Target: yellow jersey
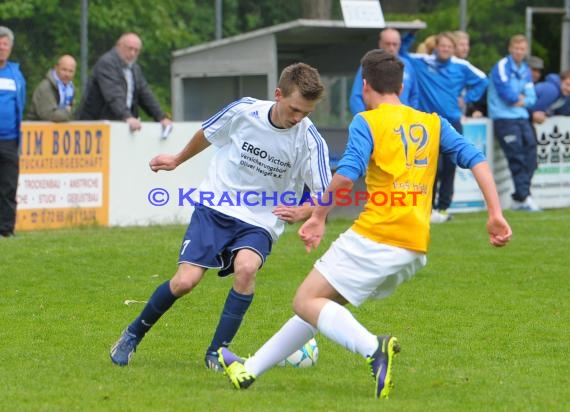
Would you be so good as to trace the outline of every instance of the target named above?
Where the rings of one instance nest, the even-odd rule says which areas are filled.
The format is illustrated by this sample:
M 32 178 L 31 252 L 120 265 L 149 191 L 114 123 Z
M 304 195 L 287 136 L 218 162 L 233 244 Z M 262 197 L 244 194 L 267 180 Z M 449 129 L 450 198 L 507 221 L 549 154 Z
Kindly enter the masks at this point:
M 421 112 L 404 105 L 381 104 L 375 109 L 360 113 L 367 125 L 372 138 L 373 147 L 366 171 L 365 179 L 368 196 L 364 209 L 351 227 L 354 231 L 374 241 L 425 253 L 429 243 L 429 230 L 433 187 L 436 174 L 440 147 L 441 121 L 438 115 Z

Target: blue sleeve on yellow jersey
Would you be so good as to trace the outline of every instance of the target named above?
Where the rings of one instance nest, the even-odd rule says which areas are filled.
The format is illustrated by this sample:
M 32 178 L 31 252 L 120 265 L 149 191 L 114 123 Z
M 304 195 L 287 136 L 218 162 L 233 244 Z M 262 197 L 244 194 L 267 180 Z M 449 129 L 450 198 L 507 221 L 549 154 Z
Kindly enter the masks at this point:
M 441 124 L 440 153 L 444 154 L 448 154 L 452 156 L 454 163 L 455 163 L 462 168 L 469 169 L 482 161 L 486 160 L 484 154 L 454 129 L 448 121 L 440 116 Z
M 354 182 L 359 178 L 365 174 L 367 167 L 373 148 L 373 139 L 368 124 L 361 115 L 356 115 L 350 124 L 348 130 L 348 139 L 346 149 L 338 164 L 337 173 L 350 179 Z

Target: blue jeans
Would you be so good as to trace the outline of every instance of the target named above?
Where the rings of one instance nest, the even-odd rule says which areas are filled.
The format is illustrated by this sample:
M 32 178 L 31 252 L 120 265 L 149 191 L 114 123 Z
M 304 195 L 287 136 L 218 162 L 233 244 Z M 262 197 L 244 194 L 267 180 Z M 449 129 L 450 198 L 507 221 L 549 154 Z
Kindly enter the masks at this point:
M 508 162 L 508 164 L 512 177 L 515 190 L 511 197 L 517 201 L 524 201 L 530 194 L 531 181 L 534 173 L 537 167 L 537 147 L 535 134 L 532 126 L 528 119 L 497 119 L 493 120 L 494 134 L 500 145 Z

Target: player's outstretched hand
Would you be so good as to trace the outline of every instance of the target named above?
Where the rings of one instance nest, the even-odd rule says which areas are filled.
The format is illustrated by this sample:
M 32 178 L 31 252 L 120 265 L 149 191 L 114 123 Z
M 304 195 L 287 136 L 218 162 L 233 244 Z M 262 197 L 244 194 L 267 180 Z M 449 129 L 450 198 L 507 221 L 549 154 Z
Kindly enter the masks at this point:
M 174 155 L 164 154 L 154 156 L 149 163 L 149 165 L 152 171 L 157 172 L 160 170 L 174 170 L 178 165 L 176 159 Z
M 318 247 L 321 241 L 324 234 L 325 228 L 325 221 L 314 217 L 310 217 L 301 227 L 298 232 L 299 237 L 303 241 L 305 245 L 305 249 L 309 252 L 314 249 Z
M 489 234 L 490 238 L 490 242 L 493 246 L 497 247 L 501 247 L 506 245 L 510 240 L 512 235 L 512 231 L 509 225 L 503 216 L 493 218 L 491 216 L 487 222 L 487 230 Z

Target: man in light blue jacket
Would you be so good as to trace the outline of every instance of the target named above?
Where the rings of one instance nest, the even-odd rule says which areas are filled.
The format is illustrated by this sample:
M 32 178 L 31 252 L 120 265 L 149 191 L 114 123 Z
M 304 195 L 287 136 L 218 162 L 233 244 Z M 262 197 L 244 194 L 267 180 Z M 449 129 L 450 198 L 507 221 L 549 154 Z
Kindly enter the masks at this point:
M 497 62 L 492 69 L 490 76 L 490 82 L 487 96 L 488 114 L 493 121 L 494 133 L 507 159 L 514 185 L 512 209 L 516 210 L 535 211 L 541 210 L 532 199 L 530 191 L 532 177 L 537 166 L 537 150 L 535 136 L 530 122 L 528 109 L 536 103 L 536 94 L 529 66 L 525 60 L 528 52 L 528 41 L 524 35 L 513 35 L 509 43 L 509 54 Z

